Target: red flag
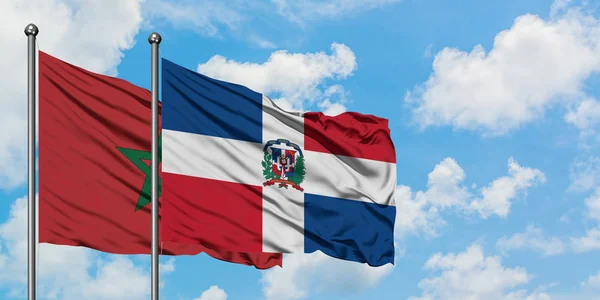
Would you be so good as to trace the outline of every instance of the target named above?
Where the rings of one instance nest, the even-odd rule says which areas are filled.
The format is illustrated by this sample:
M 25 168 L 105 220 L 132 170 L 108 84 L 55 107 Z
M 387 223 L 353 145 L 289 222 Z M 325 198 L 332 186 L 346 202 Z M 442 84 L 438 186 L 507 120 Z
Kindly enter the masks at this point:
M 150 203 L 151 93 L 122 79 L 96 74 L 62 61 L 40 51 L 39 60 L 39 242 L 63 245 L 83 246 L 105 252 L 119 254 L 151 254 L 151 207 Z M 255 266 L 261 270 L 282 264 L 282 253 L 242 253 L 223 251 L 197 245 L 180 244 L 161 241 L 163 255 L 191 255 L 204 252 L 215 258 L 230 262 Z

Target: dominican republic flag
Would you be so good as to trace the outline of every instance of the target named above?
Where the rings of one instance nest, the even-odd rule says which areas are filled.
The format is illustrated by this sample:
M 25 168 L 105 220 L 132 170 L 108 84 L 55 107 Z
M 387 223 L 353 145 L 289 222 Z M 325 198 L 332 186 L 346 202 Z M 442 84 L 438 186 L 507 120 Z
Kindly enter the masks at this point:
M 396 212 L 394 197 L 396 182 L 395 151 L 386 119 L 355 113 L 344 113 L 333 117 L 318 113 L 290 113 L 279 108 L 267 97 L 242 86 L 213 79 L 162 59 L 162 163 L 161 240 L 202 245 L 215 249 L 245 252 L 310 253 L 318 250 L 332 257 L 379 266 L 394 262 L 393 232 Z

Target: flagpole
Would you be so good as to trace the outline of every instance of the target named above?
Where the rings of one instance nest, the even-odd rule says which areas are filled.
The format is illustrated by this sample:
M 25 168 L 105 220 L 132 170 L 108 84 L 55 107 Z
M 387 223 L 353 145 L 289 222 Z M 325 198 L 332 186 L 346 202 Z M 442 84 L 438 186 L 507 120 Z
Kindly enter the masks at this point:
M 151 45 L 151 83 L 152 99 L 151 103 L 152 119 L 151 171 L 151 193 L 152 215 L 152 245 L 151 282 L 151 286 L 152 290 L 151 295 L 152 300 L 159 300 L 159 272 L 158 241 L 159 237 L 158 232 L 158 188 L 158 104 L 158 83 L 159 45 L 161 41 L 161 36 L 155 32 L 149 35 L 148 41 Z
M 28 214 L 28 300 L 36 300 L 36 248 L 37 244 L 36 235 L 36 207 L 35 190 L 36 186 L 35 179 L 35 169 L 36 113 L 36 37 L 39 32 L 38 27 L 34 24 L 30 24 L 25 27 L 24 32 L 27 37 L 28 43 L 28 50 L 27 54 L 28 60 L 28 136 Z

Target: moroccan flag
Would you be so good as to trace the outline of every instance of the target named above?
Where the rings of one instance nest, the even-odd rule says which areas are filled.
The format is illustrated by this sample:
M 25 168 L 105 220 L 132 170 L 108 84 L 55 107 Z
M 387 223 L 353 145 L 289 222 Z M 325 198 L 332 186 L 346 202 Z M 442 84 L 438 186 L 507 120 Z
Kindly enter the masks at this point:
M 96 74 L 67 63 L 40 51 L 39 56 L 39 242 L 63 245 L 82 246 L 105 252 L 119 254 L 151 254 L 150 160 L 151 156 L 151 92 L 121 79 Z M 162 253 L 166 255 L 192 255 L 204 252 L 215 258 L 230 262 L 255 266 L 261 270 L 282 264 L 282 255 L 278 253 L 243 253 L 224 251 L 199 245 L 185 245 L 166 241 L 160 243 Z

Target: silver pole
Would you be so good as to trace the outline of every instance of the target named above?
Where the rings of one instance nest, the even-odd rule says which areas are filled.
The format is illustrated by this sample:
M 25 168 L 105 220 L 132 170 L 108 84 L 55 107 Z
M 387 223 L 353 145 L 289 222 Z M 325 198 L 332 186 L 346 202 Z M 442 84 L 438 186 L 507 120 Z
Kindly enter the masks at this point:
M 151 104 L 152 118 L 152 139 L 151 152 L 152 156 L 151 165 L 151 192 L 152 214 L 152 250 L 151 277 L 152 275 L 151 286 L 152 290 L 151 295 L 151 300 L 158 300 L 159 284 L 159 270 L 158 241 L 159 237 L 158 230 L 158 218 L 159 216 L 158 209 L 158 148 L 158 83 L 159 45 L 161 41 L 161 36 L 157 33 L 151 33 L 148 40 L 151 45 L 151 82 L 152 100 Z
M 39 32 L 38 27 L 34 24 L 30 24 L 25 27 L 24 32 L 28 40 L 28 134 L 28 212 L 28 300 L 36 300 L 36 248 L 37 244 L 36 235 L 36 202 L 35 195 L 36 189 L 35 174 L 36 170 L 35 166 L 36 126 L 36 43 L 36 37 Z

